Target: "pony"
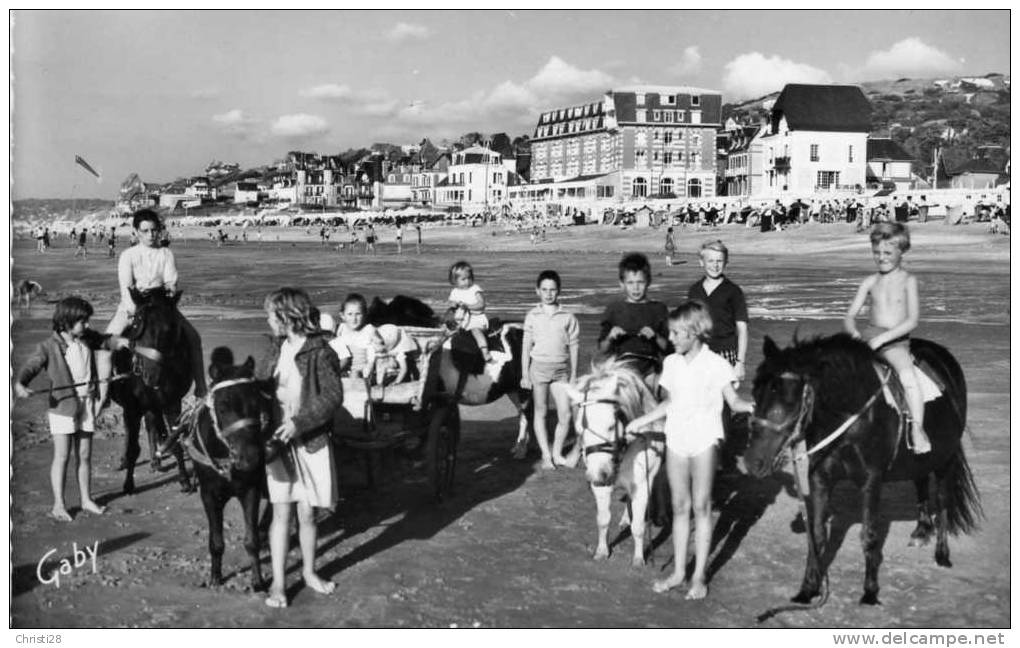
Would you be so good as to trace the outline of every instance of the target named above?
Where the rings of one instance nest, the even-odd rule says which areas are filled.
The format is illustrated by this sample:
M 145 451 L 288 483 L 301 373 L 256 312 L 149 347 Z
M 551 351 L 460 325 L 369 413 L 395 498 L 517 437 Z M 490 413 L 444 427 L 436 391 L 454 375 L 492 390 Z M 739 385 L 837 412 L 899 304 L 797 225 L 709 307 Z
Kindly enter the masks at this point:
M 645 564 L 645 540 L 646 516 L 652 496 L 666 486 L 659 476 L 665 452 L 665 438 L 661 430 L 644 432 L 628 440 L 624 431 L 627 423 L 655 407 L 657 400 L 642 375 L 635 370 L 632 361 L 625 358 L 610 357 L 592 365 L 592 373 L 582 377 L 567 390 L 577 411 L 574 417 L 574 426 L 582 447 L 586 466 L 586 476 L 596 501 L 598 539 L 593 559 L 606 560 L 610 555 L 607 537 L 611 516 L 610 505 L 614 490 L 621 489 L 627 504 L 620 521 L 620 527 L 629 525 L 634 542 L 632 566 L 639 567 Z
M 254 375 L 254 360 L 250 355 L 243 364 L 235 366 L 232 351 L 226 347 L 219 347 L 213 351 L 209 371 L 211 386 L 206 400 L 182 417 L 188 434 L 183 441 L 192 459 L 209 531 L 209 549 L 211 560 L 209 584 L 213 586 L 222 584 L 222 558 L 225 546 L 223 534 L 223 510 L 229 501 L 236 497 L 242 507 L 245 526 L 244 546 L 250 558 L 252 590 L 259 591 L 266 589 L 259 562 L 261 540 L 258 530 L 258 517 L 260 502 L 266 490 L 266 456 L 275 454 L 278 447 L 267 443 L 270 399 L 263 392 Z
M 805 503 L 809 543 L 806 567 L 799 593 L 791 599 L 798 604 L 808 604 L 825 589 L 815 608 L 827 599 L 827 522 L 831 492 L 838 481 L 850 479 L 860 488 L 862 500 L 861 540 L 865 559 L 864 591 L 860 604 L 879 604 L 878 569 L 882 559 L 881 542 L 876 526 L 883 482 L 913 480 L 917 491 L 919 518 L 910 543 L 925 544 L 930 540 L 933 522 L 936 535 L 935 560 L 939 566 L 951 567 L 947 534 L 971 533 L 982 513 L 977 489 L 960 441 L 966 425 L 966 384 L 960 365 L 944 347 L 924 339 L 911 339 L 911 350 L 916 360 L 931 369 L 936 382 L 945 386 L 941 396 L 926 404 L 924 422 L 933 447 L 932 452 L 916 456 L 906 446 L 907 432 L 898 411 L 882 398 L 886 382 L 875 367 L 882 366 L 878 355 L 865 343 L 844 333 L 794 343 L 783 351 L 767 336 L 763 345 L 764 360 L 757 370 L 753 385 L 755 412 L 751 419 L 750 442 L 744 454 L 745 466 L 752 475 L 763 478 L 779 468 L 786 452 L 803 440 L 809 460 L 806 485 L 799 488 Z M 931 511 L 928 494 L 929 476 L 934 474 L 936 486 L 935 509 Z M 804 452 L 795 458 L 802 462 Z
M 161 441 L 167 438 L 171 420 L 176 422 L 181 410 L 181 400 L 191 386 L 193 379 L 186 342 L 178 325 L 176 306 L 180 293 L 171 297 L 162 289 L 142 292 L 132 288 L 131 295 L 137 307 L 133 322 L 125 333 L 130 345 L 113 353 L 113 362 L 117 373 L 126 375 L 125 379 L 110 383 L 110 397 L 122 407 L 126 434 L 125 449 L 119 469 L 127 470 L 122 492 L 129 495 L 135 491 L 134 467 L 141 452 L 139 438 L 141 421 L 144 416 L 149 442 L 151 467 L 157 471 L 162 470 L 162 459 L 158 449 Z M 195 489 L 185 468 L 183 449 L 175 443 L 172 450 L 177 463 L 182 493 L 192 493 Z
M 522 459 L 526 451 L 531 407 L 530 394 L 520 389 L 523 336 L 523 325 L 513 322 L 503 322 L 493 319 L 488 338 L 489 350 L 500 360 L 488 366 L 484 363 L 472 334 L 467 331 L 448 330 L 448 338 L 437 353 L 439 362 L 430 362 L 425 393 L 448 400 L 456 397 L 459 405 L 476 406 L 494 402 L 506 395 L 518 412 L 518 434 L 513 449 L 515 457 Z M 375 297 L 365 318 L 373 325 L 393 324 L 406 326 L 439 327 L 446 325 L 428 305 L 413 297 L 397 295 L 388 304 Z

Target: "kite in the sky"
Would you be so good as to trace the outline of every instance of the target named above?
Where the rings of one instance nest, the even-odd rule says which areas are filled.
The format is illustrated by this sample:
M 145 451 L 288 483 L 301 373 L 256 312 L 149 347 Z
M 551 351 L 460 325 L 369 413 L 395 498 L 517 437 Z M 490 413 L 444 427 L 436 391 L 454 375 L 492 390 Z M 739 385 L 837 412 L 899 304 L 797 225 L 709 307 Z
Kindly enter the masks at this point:
M 75 162 L 87 171 L 93 175 L 98 179 L 96 180 L 101 180 L 101 175 L 83 158 L 79 155 L 75 155 Z

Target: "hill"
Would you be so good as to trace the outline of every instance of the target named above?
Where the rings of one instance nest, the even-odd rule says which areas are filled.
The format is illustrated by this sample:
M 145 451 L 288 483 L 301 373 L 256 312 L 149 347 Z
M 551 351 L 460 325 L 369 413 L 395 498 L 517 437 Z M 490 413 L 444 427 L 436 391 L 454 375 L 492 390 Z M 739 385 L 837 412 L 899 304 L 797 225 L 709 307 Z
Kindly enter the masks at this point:
M 940 146 L 947 167 L 951 169 L 975 157 L 987 154 L 998 163 L 1005 163 L 1010 145 L 1010 91 L 1009 78 L 993 72 L 985 76 L 979 86 L 964 80 L 973 77 L 948 77 L 917 79 L 906 78 L 858 83 L 873 106 L 871 134 L 880 137 L 890 137 L 902 145 L 914 158 L 914 171 L 925 176 L 930 175 L 934 149 Z M 723 105 L 723 121 L 731 117 L 742 123 L 757 123 L 767 114 L 767 110 L 779 92 L 747 101 Z M 1002 148 L 989 151 L 988 146 Z

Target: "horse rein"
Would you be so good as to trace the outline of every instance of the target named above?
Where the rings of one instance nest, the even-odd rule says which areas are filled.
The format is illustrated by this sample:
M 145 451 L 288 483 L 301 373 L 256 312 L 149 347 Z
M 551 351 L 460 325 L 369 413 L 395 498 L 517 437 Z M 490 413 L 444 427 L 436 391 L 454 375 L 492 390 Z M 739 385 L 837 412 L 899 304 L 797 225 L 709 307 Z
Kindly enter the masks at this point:
M 585 389 L 585 399 L 576 405 L 582 413 L 580 424 L 582 433 L 588 432 L 602 441 L 599 443 L 584 447 L 584 456 L 597 453 L 607 453 L 613 455 L 614 463 L 618 460 L 620 450 L 624 444 L 624 436 L 620 434 L 620 430 L 624 423 L 624 418 L 617 401 L 607 398 L 587 400 L 588 389 Z M 608 438 L 588 426 L 587 407 L 593 405 L 613 405 L 615 418 L 614 433 L 613 438 Z
M 189 439 L 196 439 L 198 446 L 193 442 L 188 445 L 198 451 L 192 458 L 214 469 L 223 477 L 228 477 L 236 456 L 232 447 L 228 442 L 227 437 L 241 430 L 260 425 L 261 421 L 251 417 L 241 418 L 224 428 L 220 424 L 216 411 L 214 397 L 215 393 L 224 389 L 240 385 L 249 384 L 257 382 L 254 378 L 239 378 L 220 382 L 212 385 L 202 405 L 209 413 L 213 431 L 217 438 L 228 450 L 229 463 L 223 466 L 210 452 L 201 434 L 193 433 Z M 260 392 L 260 397 L 265 397 L 264 393 Z

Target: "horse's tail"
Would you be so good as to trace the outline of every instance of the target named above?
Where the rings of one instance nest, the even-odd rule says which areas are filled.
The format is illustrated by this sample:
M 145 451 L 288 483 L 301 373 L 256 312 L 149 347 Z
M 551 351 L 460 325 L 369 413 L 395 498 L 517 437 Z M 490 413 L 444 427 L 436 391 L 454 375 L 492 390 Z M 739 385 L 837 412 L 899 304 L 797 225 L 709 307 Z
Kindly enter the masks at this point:
M 947 530 L 954 535 L 961 533 L 968 534 L 977 528 L 978 520 L 983 517 L 983 511 L 978 490 L 972 472 L 961 447 L 955 451 L 945 467 L 941 480 L 941 489 L 947 516 Z

